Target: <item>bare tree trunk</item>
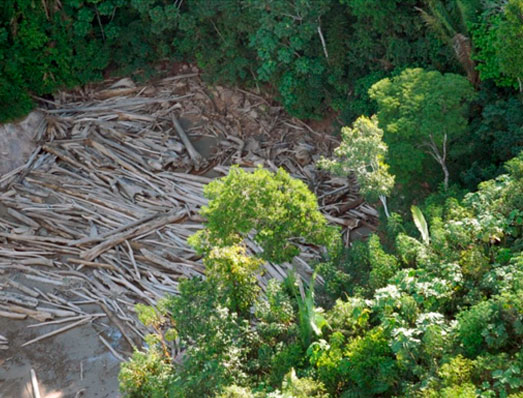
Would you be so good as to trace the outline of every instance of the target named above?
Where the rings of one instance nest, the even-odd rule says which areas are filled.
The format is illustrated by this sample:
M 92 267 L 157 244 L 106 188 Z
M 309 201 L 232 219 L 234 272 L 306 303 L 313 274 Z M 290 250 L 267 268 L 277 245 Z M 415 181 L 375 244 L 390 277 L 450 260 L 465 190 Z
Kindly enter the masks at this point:
M 442 151 L 443 153 L 441 154 L 437 145 L 436 144 L 432 135 L 430 135 L 430 143 L 426 144 L 430 149 L 428 152 L 438 163 L 441 167 L 444 174 L 444 190 L 447 191 L 448 189 L 449 177 L 449 173 L 448 169 L 446 165 L 447 147 L 447 135 L 445 132 L 443 142 Z
M 385 214 L 387 218 L 390 218 L 390 215 L 387 204 L 387 200 L 386 196 L 382 195 L 380 195 L 379 198 L 383 206 Z
M 448 169 L 445 163 L 440 163 L 440 164 L 443 170 L 444 174 L 444 188 L 446 192 L 448 189 L 449 174 Z

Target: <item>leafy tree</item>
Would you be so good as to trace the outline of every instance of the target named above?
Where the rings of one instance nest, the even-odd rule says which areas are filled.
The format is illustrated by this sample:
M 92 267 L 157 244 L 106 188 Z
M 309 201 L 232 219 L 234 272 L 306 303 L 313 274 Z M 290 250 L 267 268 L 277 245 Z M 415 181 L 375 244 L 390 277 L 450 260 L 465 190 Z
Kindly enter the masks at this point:
M 392 255 L 385 253 L 380 243 L 378 236 L 372 234 L 368 241 L 369 253 L 369 261 L 371 266 L 371 270 L 369 274 L 369 285 L 371 289 L 377 289 L 386 285 L 388 281 L 396 272 L 398 268 L 398 264 L 396 258 Z
M 504 19 L 499 26 L 497 48 L 497 52 L 499 59 L 501 72 L 510 77 L 517 80 L 520 92 L 523 92 L 523 1 L 519 0 L 509 0 L 505 7 Z
M 429 168 L 426 164 L 427 156 L 433 158 L 442 169 L 444 176 L 444 186 L 447 190 L 450 177 L 447 164 L 452 141 L 467 131 L 467 110 L 469 101 L 475 96 L 472 85 L 463 77 L 455 74 L 442 74 L 436 71 L 427 71 L 417 68 L 404 70 L 400 75 L 392 79 L 386 78 L 372 86 L 369 92 L 370 96 L 378 102 L 378 121 L 385 132 L 384 140 L 389 146 L 388 157 L 392 172 L 402 184 L 412 183 L 415 175 L 419 178 L 421 173 L 427 173 Z
M 180 282 L 180 296 L 170 298 L 160 311 L 141 309 L 140 319 L 156 325 L 161 336 L 170 326 L 161 324 L 171 318 L 177 327 L 178 343 L 185 353 L 183 364 L 174 365 L 158 340 L 148 339 L 149 349 L 136 354 L 121 372 L 122 389 L 129 396 L 221 397 L 284 398 L 318 397 L 449 398 L 457 396 L 517 397 L 523 386 L 521 382 L 523 325 L 523 213 L 523 153 L 506 164 L 507 174 L 481 184 L 476 192 L 467 194 L 461 201 L 451 198 L 442 206 L 430 201 L 430 210 L 424 213 L 433 217 L 428 223 L 419 208 L 413 207 L 413 218 L 421 233 L 419 240 L 398 230 L 394 247 L 385 252 L 377 236 L 356 244 L 346 264 L 336 270 L 350 273 L 345 290 L 330 287 L 336 303 L 325 311 L 316 307 L 311 287 L 302 289 L 291 277 L 285 285 L 272 280 L 267 287 L 265 296 L 253 287 L 257 260 L 247 259 L 241 247 L 218 247 L 207 252 L 213 258 L 204 260 L 212 276 L 205 280 L 195 279 Z M 254 301 L 254 311 L 244 310 Z
M 326 100 L 330 92 L 336 93 L 336 88 L 327 82 L 329 55 L 324 33 L 325 23 L 322 19 L 331 8 L 336 8 L 335 2 L 324 0 L 317 0 L 313 2 L 305 0 L 284 0 L 270 1 L 248 0 L 246 3 L 248 7 L 258 10 L 260 18 L 258 28 L 250 37 L 250 47 L 256 50 L 260 61 L 257 72 L 258 80 L 275 82 L 281 97 L 282 102 L 289 111 L 299 117 L 316 116 L 326 109 Z
M 510 86 L 519 87 L 519 91 L 523 91 L 523 60 L 522 56 L 523 50 L 522 44 L 523 32 L 523 3 L 519 0 L 509 0 L 502 2 L 490 4 L 483 13 L 481 20 L 472 26 L 473 37 L 476 49 L 475 59 L 479 60 L 478 69 L 482 79 L 493 79 L 500 86 Z
M 494 178 L 504 173 L 504 163 L 518 155 L 523 148 L 523 102 L 516 97 L 506 96 L 500 98 L 499 90 L 480 93 L 480 97 L 476 105 L 481 113 L 477 113 L 470 123 L 470 133 L 463 136 L 456 144 L 456 151 L 460 159 L 453 164 L 453 170 L 460 173 L 460 180 L 469 190 L 473 189 L 482 181 Z
M 168 387 L 173 392 L 172 396 L 188 398 L 196 396 L 211 397 L 224 386 L 235 383 L 244 383 L 247 378 L 246 372 L 250 353 L 255 347 L 252 340 L 254 336 L 246 320 L 223 305 L 226 301 L 221 295 L 219 290 L 209 282 L 194 279 L 185 281 L 180 284 L 180 295 L 171 298 L 168 307 L 178 331 L 180 340 L 179 344 L 186 349 L 182 366 L 177 368 L 174 379 Z
M 142 352 L 136 351 L 128 362 L 123 363 L 119 374 L 120 390 L 126 392 L 128 398 L 143 398 L 147 397 L 154 398 L 165 398 L 168 386 L 172 382 L 174 375 L 174 368 L 172 364 L 158 348 L 154 345 L 146 351 L 148 352 Z
M 385 213 L 389 217 L 386 198 L 389 194 L 394 184 L 394 177 L 388 173 L 388 166 L 384 161 L 387 151 L 387 146 L 382 142 L 383 131 L 378 126 L 377 117 L 369 118 L 362 116 L 354 122 L 353 127 L 343 127 L 341 131 L 342 137 L 342 143 L 334 150 L 335 160 L 329 160 L 324 158 L 319 162 L 319 166 L 340 175 L 355 174 L 362 194 L 369 200 L 375 200 L 379 198 L 383 205 Z
M 293 178 L 281 168 L 276 173 L 260 168 L 250 173 L 238 167 L 231 167 L 229 174 L 221 179 L 213 181 L 205 187 L 204 193 L 210 203 L 201 209 L 201 213 L 207 220 L 205 229 L 191 237 L 190 242 L 204 252 L 214 246 L 226 246 L 240 242 L 254 230 L 254 240 L 264 249 L 260 256 L 266 260 L 278 262 L 289 261 L 300 252 L 294 243 L 302 241 L 308 243 L 327 246 L 331 249 L 335 247 L 339 240 L 336 229 L 327 225 L 327 221 L 319 211 L 316 199 L 303 182 Z
M 420 6 L 420 0 L 391 0 L 386 2 L 378 0 L 340 0 L 349 8 L 351 21 L 352 35 L 346 39 L 350 42 L 346 53 L 347 53 L 350 81 L 367 76 L 369 72 L 382 71 L 389 73 L 396 68 L 404 68 L 409 65 L 424 67 L 430 67 L 447 69 L 452 68 L 452 55 L 446 47 L 442 48 L 441 43 L 422 21 L 416 8 Z

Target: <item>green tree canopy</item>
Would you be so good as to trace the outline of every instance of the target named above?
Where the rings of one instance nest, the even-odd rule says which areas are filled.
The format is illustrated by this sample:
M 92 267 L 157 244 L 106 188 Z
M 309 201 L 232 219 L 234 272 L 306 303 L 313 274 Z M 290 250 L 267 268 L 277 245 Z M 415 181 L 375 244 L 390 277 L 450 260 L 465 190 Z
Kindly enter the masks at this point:
M 205 187 L 204 194 L 209 201 L 208 205 L 202 208 L 201 214 L 207 219 L 206 228 L 191 237 L 190 242 L 202 252 L 206 252 L 212 247 L 229 246 L 240 242 L 252 231 L 254 239 L 263 249 L 262 258 L 269 261 L 280 262 L 288 261 L 298 254 L 299 250 L 295 243 L 299 242 L 334 247 L 339 239 L 336 229 L 327 225 L 327 221 L 319 210 L 315 196 L 302 181 L 293 178 L 281 168 L 276 173 L 260 168 L 251 173 L 232 166 L 227 176 L 212 182 Z
M 434 159 L 443 171 L 445 187 L 448 185 L 449 175 L 447 164 L 450 146 L 453 139 L 466 132 L 468 123 L 466 114 L 470 100 L 474 98 L 473 86 L 462 76 L 450 73 L 445 74 L 435 71 L 427 71 L 420 68 L 408 68 L 396 77 L 383 79 L 371 87 L 369 94 L 378 104 L 378 116 L 379 124 L 385 130 L 384 139 L 390 149 L 388 157 L 392 172 L 402 184 L 426 181 L 426 177 L 431 167 L 427 160 Z

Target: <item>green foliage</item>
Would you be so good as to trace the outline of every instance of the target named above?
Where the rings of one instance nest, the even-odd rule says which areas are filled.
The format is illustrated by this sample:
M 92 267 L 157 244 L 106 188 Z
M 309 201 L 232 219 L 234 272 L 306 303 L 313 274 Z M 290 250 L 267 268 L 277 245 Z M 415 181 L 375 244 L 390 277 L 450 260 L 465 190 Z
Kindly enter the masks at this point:
M 453 167 L 461 174 L 461 180 L 468 189 L 473 189 L 481 181 L 493 178 L 503 173 L 503 163 L 518 155 L 523 148 L 523 102 L 518 98 L 508 96 L 497 90 L 495 91 L 481 93 L 477 106 L 481 112 L 477 112 L 470 124 L 470 133 L 462 137 L 460 141 L 456 143 L 456 148 L 460 148 L 461 161 Z
M 322 328 L 329 325 L 323 315 L 323 310 L 315 306 L 314 293 L 314 289 L 315 275 L 312 277 L 306 290 L 303 287 L 301 280 L 296 280 L 296 276 L 292 274 L 288 277 L 287 282 L 294 291 L 298 308 L 298 320 L 299 332 L 303 348 L 307 348 L 312 343 L 313 339 L 322 335 Z
M 523 85 L 522 81 L 523 77 L 523 2 L 520 0 L 509 0 L 505 6 L 504 19 L 500 24 L 498 34 L 497 56 L 499 57 L 500 69 L 502 73 L 511 78 L 517 80 L 520 91 L 523 91 Z
M 239 167 L 232 167 L 226 177 L 212 182 L 205 187 L 204 194 L 209 200 L 209 204 L 202 208 L 201 214 L 207 219 L 206 228 L 192 237 L 190 243 L 202 251 L 208 250 L 213 246 L 225 246 L 241 242 L 254 229 L 254 239 L 263 249 L 261 257 L 267 260 L 277 262 L 289 261 L 300 252 L 293 241 L 302 241 L 334 249 L 339 241 L 336 229 L 328 226 L 326 220 L 319 211 L 316 199 L 303 182 L 292 178 L 282 168 L 275 173 L 259 168 L 250 174 Z
M 477 304 L 466 311 L 461 312 L 458 316 L 459 325 L 458 332 L 459 338 L 463 346 L 464 351 L 469 357 L 474 357 L 483 352 L 497 352 L 500 350 L 510 350 L 511 347 L 518 348 L 523 342 L 523 297 L 508 293 L 506 293 L 483 302 Z
M 156 0 L 93 0 L 55 1 L 13 0 L 0 8 L 0 58 L 2 65 L 0 120 L 22 115 L 31 107 L 30 93 L 41 95 L 50 94 L 58 89 L 101 79 L 106 70 L 149 75 L 155 72 L 152 62 L 179 59 L 196 62 L 208 81 L 263 86 L 277 92 L 283 105 L 293 115 L 304 118 L 319 118 L 332 108 L 336 111 L 344 109 L 350 114 L 348 122 L 372 108 L 361 85 L 365 86 L 395 69 L 411 65 L 431 67 L 452 67 L 450 52 L 441 45 L 423 23 L 416 10 L 419 0 L 380 2 L 312 0 L 190 0 L 178 1 Z M 15 105 L 8 106 L 11 98 L 17 98 Z
M 186 59 L 195 60 L 207 79 L 213 82 L 235 83 L 252 79 L 252 75 L 256 66 L 255 60 L 256 56 L 255 50 L 249 46 L 249 37 L 259 24 L 260 15 L 251 7 L 247 7 L 245 0 L 213 0 L 209 1 L 195 0 L 187 0 L 182 3 L 180 16 L 177 20 L 178 33 L 173 39 L 173 47 L 183 54 Z
M 432 169 L 430 162 L 436 160 L 445 172 L 447 156 L 451 159 L 452 153 L 451 142 L 467 131 L 467 104 L 474 96 L 473 87 L 464 77 L 450 73 L 446 74 L 417 68 L 404 70 L 398 77 L 384 79 L 372 86 L 368 94 L 378 102 L 378 116 L 379 124 L 384 131 L 384 140 L 389 147 L 388 159 L 392 172 L 399 183 L 407 185 L 424 182 L 433 182 L 427 172 Z
M 261 392 L 254 393 L 249 389 L 241 387 L 235 385 L 226 387 L 223 393 L 217 396 L 216 398 L 329 398 L 324 389 L 322 384 L 309 378 L 298 378 L 293 368 L 285 377 L 283 382 L 281 391 L 276 390 L 268 394 Z
M 394 388 L 398 375 L 398 369 L 390 347 L 381 329 L 372 329 L 362 337 L 357 337 L 347 345 L 346 352 L 348 363 L 347 376 L 357 387 L 359 391 L 366 392 L 368 396 L 374 396 L 388 392 Z
M 173 5 L 161 0 L 89 0 L 61 1 L 49 0 L 38 2 L 31 0 L 15 0 L 4 3 L 0 8 L 0 122 L 20 116 L 29 111 L 33 104 L 29 94 L 44 95 L 51 94 L 59 89 L 101 80 L 108 67 L 127 73 L 132 72 L 159 58 L 171 54 L 172 48 L 161 35 L 172 34 L 178 9 Z
M 340 252 L 318 268 L 326 273 L 326 292 L 330 293 L 329 308 L 324 311 L 315 304 L 312 283 L 305 289 L 292 276 L 283 284 L 270 281 L 264 295 L 253 286 L 259 260 L 247 258 L 240 246 L 218 246 L 208 251 L 205 261 L 210 276 L 204 281 L 197 279 L 180 282 L 180 296 L 171 298 L 157 310 L 138 306 L 141 320 L 160 329 L 155 339 L 148 338 L 149 351 L 138 352 L 122 371 L 122 390 L 130 396 L 142 396 L 152 389 L 160 391 L 159 396 L 176 396 L 276 398 L 327 397 L 391 398 L 516 397 L 522 388 L 523 342 L 523 214 L 523 153 L 506 164 L 507 174 L 481 184 L 477 192 L 467 194 L 463 199 L 431 200 L 425 205 L 431 217 L 430 223 L 419 221 L 423 243 L 407 234 L 405 229 L 394 225 L 395 241 L 385 251 L 377 235 L 357 244 L 347 253 Z M 186 351 L 182 365 L 172 365 L 161 338 L 163 331 L 177 325 L 178 344 Z
M 420 209 L 417 206 L 413 205 L 411 207 L 412 216 L 415 224 L 417 228 L 421 235 L 422 239 L 425 244 L 429 244 L 430 242 L 429 232 L 428 229 L 428 225 L 424 216 Z
M 324 286 L 319 286 L 322 295 L 322 299 L 331 304 L 338 298 L 347 295 L 352 296 L 357 294 L 366 296 L 368 291 L 368 283 L 371 267 L 369 259 L 369 251 L 367 243 L 359 241 L 355 241 L 350 249 L 342 251 L 338 256 L 334 257 L 327 262 L 318 264 L 316 270 L 325 280 Z
M 426 67 L 431 66 L 440 67 L 444 65 L 448 67 L 452 64 L 450 52 L 439 43 L 431 32 L 426 27 L 416 8 L 421 3 L 416 0 L 399 1 L 395 0 L 385 2 L 378 0 L 341 0 L 349 9 L 354 19 L 352 26 L 353 30 L 347 55 L 352 75 L 366 76 L 371 71 L 391 71 L 395 68 L 403 68 L 408 65 Z
M 482 9 L 482 0 L 453 0 L 449 1 L 433 0 L 427 0 L 427 10 L 420 9 L 421 14 L 426 23 L 435 33 L 444 42 L 453 49 L 456 59 L 461 65 L 471 83 L 477 85 L 478 81 L 478 76 L 472 56 L 472 48 L 469 36 L 469 26 L 478 19 L 478 15 Z
M 119 374 L 120 389 L 127 394 L 126 396 L 130 398 L 161 398 L 165 397 L 169 386 L 174 376 L 174 367 L 161 351 L 153 346 L 149 348 L 146 352 L 135 351 L 130 361 L 123 363 Z
M 522 42 L 523 34 L 523 2 L 519 0 L 509 0 L 496 7 L 488 7 L 483 14 L 481 21 L 472 26 L 473 36 L 476 49 L 475 59 L 482 62 L 477 66 L 482 79 L 492 79 L 500 86 L 510 86 L 517 87 L 522 91 L 523 67 L 523 46 Z
M 255 258 L 247 256 L 245 248 L 238 246 L 231 246 L 233 247 L 214 248 L 209 252 L 204 261 L 209 282 L 216 287 L 220 296 L 224 297 L 224 305 L 230 310 L 239 313 L 244 313 L 250 310 L 258 294 L 259 290 L 256 274 L 260 267 L 262 262 Z
M 353 123 L 353 128 L 347 127 L 343 127 L 341 131 L 342 137 L 342 143 L 334 151 L 335 159 L 331 160 L 323 158 L 319 163 L 320 167 L 324 168 L 339 175 L 347 175 L 355 173 L 361 192 L 368 200 L 375 201 L 381 196 L 388 196 L 394 184 L 394 177 L 388 173 L 388 166 L 384 161 L 387 151 L 387 146 L 382 142 L 383 132 L 378 126 L 377 117 L 370 119 L 364 116 L 362 116 Z
M 225 387 L 221 394 L 217 394 L 216 398 L 261 398 L 261 394 L 256 394 L 252 392 L 249 388 L 242 387 L 235 385 L 232 385 Z
M 247 360 L 251 347 L 252 334 L 247 322 L 229 309 L 221 305 L 223 301 L 214 287 L 209 283 L 194 279 L 186 281 L 180 284 L 180 296 L 173 297 L 168 307 L 175 322 L 179 327 L 180 344 L 187 346 L 183 365 L 176 373 L 176 378 L 170 386 L 176 397 L 211 396 L 223 386 L 236 382 L 245 381 Z
M 395 274 L 398 268 L 398 263 L 395 257 L 392 255 L 385 253 L 380 243 L 378 236 L 372 234 L 368 241 L 369 255 L 369 261 L 371 268 L 369 275 L 369 285 L 371 289 L 377 289 L 385 286 L 390 278 Z

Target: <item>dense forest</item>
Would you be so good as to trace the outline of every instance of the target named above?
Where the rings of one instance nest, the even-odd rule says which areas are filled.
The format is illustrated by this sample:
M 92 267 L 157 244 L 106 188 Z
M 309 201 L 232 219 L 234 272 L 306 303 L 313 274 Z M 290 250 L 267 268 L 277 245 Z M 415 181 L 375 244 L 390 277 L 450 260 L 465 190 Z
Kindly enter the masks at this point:
M 121 365 L 121 391 L 126 397 L 299 398 L 454 398 L 523 398 L 523 0 L 11 0 L 0 4 L 0 121 L 21 117 L 31 110 L 37 98 L 47 98 L 57 90 L 99 80 L 105 76 L 129 74 L 141 80 L 158 73 L 158 65 L 174 61 L 195 62 L 208 82 L 246 87 L 270 94 L 292 115 L 304 119 L 319 119 L 334 115 L 341 127 L 340 144 L 331 156 L 317 161 L 317 167 L 339 176 L 356 176 L 362 196 L 382 212 L 379 231 L 345 248 L 335 227 L 328 225 L 310 188 L 281 169 L 276 174 L 262 168 L 249 172 L 233 167 L 228 175 L 206 186 L 205 228 L 189 239 L 206 266 L 206 278 L 185 279 L 180 285 L 180 295 L 165 298 L 157 308 L 138 304 L 136 310 L 142 322 L 151 328 L 145 350 L 135 351 L 131 360 Z M 294 259 L 303 244 L 322 247 L 323 256 L 309 282 L 291 273 L 283 282 L 272 280 L 264 291 L 257 282 L 265 262 L 280 263 Z M 243 242 L 248 235 L 264 250 L 258 258 L 248 253 Z

